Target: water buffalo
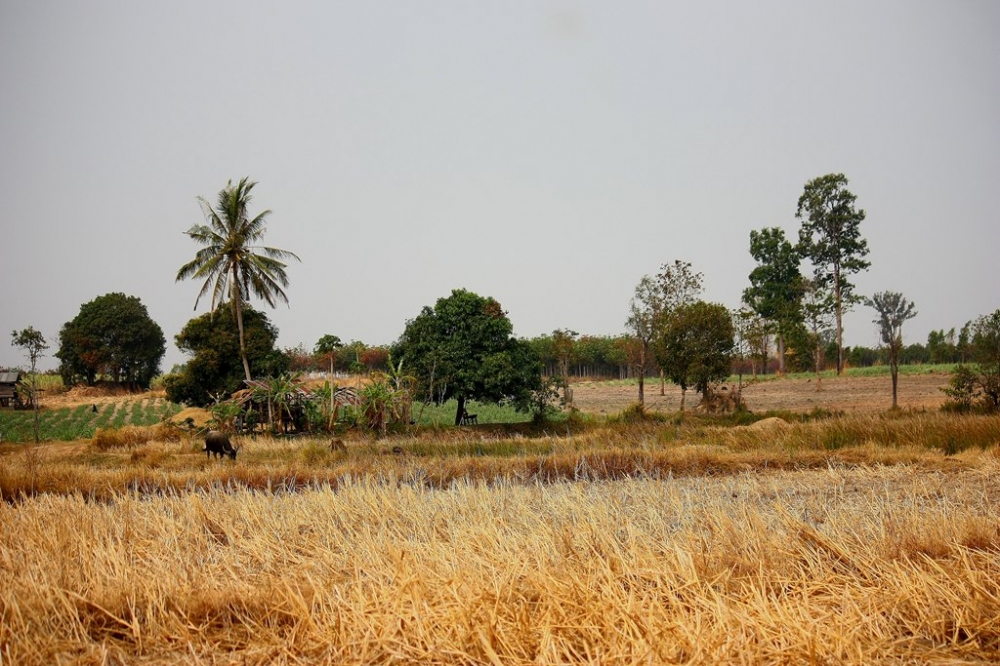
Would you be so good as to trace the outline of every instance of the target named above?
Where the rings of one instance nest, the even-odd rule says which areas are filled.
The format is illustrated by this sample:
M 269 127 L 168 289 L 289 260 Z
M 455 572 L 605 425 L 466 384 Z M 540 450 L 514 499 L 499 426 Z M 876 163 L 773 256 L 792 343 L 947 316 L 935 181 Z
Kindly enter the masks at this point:
M 210 458 L 214 454 L 219 457 L 227 455 L 234 461 L 239 449 L 232 446 L 227 434 L 217 431 L 211 430 L 206 434 L 205 441 L 205 448 L 206 456 Z

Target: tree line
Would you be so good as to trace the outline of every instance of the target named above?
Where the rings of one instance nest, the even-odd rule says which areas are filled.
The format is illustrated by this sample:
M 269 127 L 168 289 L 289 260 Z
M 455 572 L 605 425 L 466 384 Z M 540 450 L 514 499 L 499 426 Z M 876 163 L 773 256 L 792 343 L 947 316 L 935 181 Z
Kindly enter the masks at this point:
M 255 182 L 245 178 L 220 190 L 214 204 L 198 197 L 205 220 L 184 232 L 200 246 L 193 259 L 180 267 L 174 280 L 196 279 L 202 282 L 194 304 L 210 294 L 210 311 L 190 320 L 174 340 L 189 360 L 163 378 L 169 399 L 199 406 L 217 401 L 254 377 L 275 377 L 294 372 L 383 374 L 421 400 L 458 400 L 457 424 L 468 400 L 505 401 L 543 413 L 555 394 L 552 386 L 574 377 L 637 378 L 639 405 L 644 403 L 646 378 L 658 376 L 661 393 L 667 379 L 681 387 L 683 397 L 691 387 L 704 396 L 734 370 L 750 374 L 810 369 L 819 374 L 831 357 L 839 375 L 848 363 L 859 366 L 883 363 L 891 368 L 894 404 L 900 363 L 976 361 L 978 369 L 963 391 L 989 397 L 994 391 L 986 351 L 996 315 L 969 322 L 958 331 L 932 331 L 926 345 L 903 344 L 902 325 L 917 314 L 915 305 L 898 292 L 884 291 L 866 297 L 856 292 L 852 276 L 869 268 L 868 247 L 859 227 L 866 217 L 843 174 L 829 174 L 806 182 L 794 213 L 800 224 L 795 244 L 776 226 L 750 231 L 749 252 L 756 262 L 738 309 L 702 301 L 704 275 L 679 259 L 640 279 L 630 299 L 624 335 L 592 336 L 561 328 L 531 339 L 517 339 L 507 314 L 496 300 L 459 289 L 420 311 L 393 345 L 371 345 L 326 334 L 309 350 L 303 345 L 282 350 L 276 346 L 278 329 L 249 301 L 253 296 L 273 307 L 279 302 L 288 303 L 286 261 L 299 259 L 287 250 L 261 245 L 271 211 L 249 214 Z M 166 339 L 138 298 L 115 292 L 89 301 L 59 333 L 59 371 L 67 385 L 105 380 L 144 389 L 159 372 Z M 843 314 L 862 302 L 874 309 L 882 345 L 876 348 L 843 346 Z M 15 340 L 36 351 L 47 347 L 44 338 L 29 346 L 15 331 Z

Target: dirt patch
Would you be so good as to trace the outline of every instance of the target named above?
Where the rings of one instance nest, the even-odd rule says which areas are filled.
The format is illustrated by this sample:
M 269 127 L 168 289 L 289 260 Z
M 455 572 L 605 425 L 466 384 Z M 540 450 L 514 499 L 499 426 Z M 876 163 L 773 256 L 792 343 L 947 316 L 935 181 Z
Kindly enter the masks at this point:
M 891 407 L 891 377 L 854 377 L 824 378 L 818 385 L 815 379 L 775 379 L 753 383 L 742 391 L 747 408 L 755 412 L 780 411 L 807 412 L 817 408 L 835 411 L 858 412 L 872 412 L 883 411 Z M 575 406 L 583 412 L 602 414 L 615 414 L 638 401 L 638 389 L 635 383 L 620 383 L 584 382 L 573 385 Z M 898 403 L 902 409 L 938 409 L 947 397 L 940 389 L 947 386 L 952 375 L 941 373 L 900 376 L 898 386 Z M 680 409 L 681 393 L 679 388 L 667 382 L 662 396 L 659 382 L 654 380 L 645 385 L 645 402 L 648 409 L 661 412 L 675 412 Z M 685 401 L 685 409 L 693 409 L 700 400 L 700 395 L 689 389 Z

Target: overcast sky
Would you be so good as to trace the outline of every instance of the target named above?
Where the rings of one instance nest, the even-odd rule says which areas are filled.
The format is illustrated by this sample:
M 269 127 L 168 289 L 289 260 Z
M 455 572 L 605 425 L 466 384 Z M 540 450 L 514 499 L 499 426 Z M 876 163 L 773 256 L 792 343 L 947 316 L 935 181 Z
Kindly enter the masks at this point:
M 925 342 L 929 330 L 955 327 L 1000 307 L 1000 206 L 1000 3 L 992 1 L 766 2 L 181 2 L 0 0 L 0 221 L 4 280 L 0 295 L 0 366 L 27 363 L 8 335 L 32 324 L 54 343 L 41 367 L 54 367 L 59 331 L 88 300 L 117 290 L 140 298 L 169 341 L 163 370 L 184 359 L 172 340 L 191 316 L 200 283 L 173 279 L 199 247 L 183 233 L 204 219 L 195 197 L 213 199 L 231 178 L 257 180 L 253 212 L 272 209 L 265 241 L 302 257 L 288 268 L 290 306 L 267 311 L 285 346 L 312 345 L 326 332 L 371 344 L 392 343 L 423 306 L 462 287 L 501 301 L 519 336 L 531 337 L 563 327 L 587 334 L 619 334 L 637 281 L 679 258 L 705 274 L 706 299 L 736 307 L 754 264 L 748 250 L 750 230 L 774 225 L 797 237 L 796 202 L 808 179 L 843 172 L 867 215 L 861 229 L 869 244 L 871 270 L 856 277 L 857 292 L 901 291 L 920 312 L 903 330 L 907 342 Z M 873 310 L 861 306 L 845 319 L 845 343 L 876 346 Z

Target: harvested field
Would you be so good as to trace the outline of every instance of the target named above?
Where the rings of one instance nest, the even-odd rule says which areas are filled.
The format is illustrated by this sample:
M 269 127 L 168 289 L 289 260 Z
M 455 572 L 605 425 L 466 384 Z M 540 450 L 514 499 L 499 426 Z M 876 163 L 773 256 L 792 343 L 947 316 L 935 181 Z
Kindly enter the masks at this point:
M 96 440 L 0 446 L 0 663 L 256 664 L 821 663 L 998 663 L 1000 649 L 1000 418 L 933 410 L 947 375 L 901 377 L 903 412 L 887 413 L 888 378 L 824 379 L 821 405 L 809 380 L 764 381 L 747 390 L 754 411 L 845 411 L 847 415 L 801 420 L 782 414 L 737 427 L 715 418 L 568 421 L 541 427 L 425 428 L 385 439 L 349 432 L 336 450 L 327 438 L 242 438 L 238 461 L 209 460 L 189 434 L 168 440 L 157 426 L 110 431 L 102 448 Z M 578 406 L 598 414 L 619 412 L 635 400 L 635 384 L 574 384 Z M 661 400 L 655 383 L 646 394 L 651 403 Z
M 753 382 L 742 392 L 748 409 L 755 412 L 781 411 L 806 412 L 819 408 L 831 411 L 862 412 L 886 411 L 891 405 L 891 379 L 887 376 L 864 377 L 844 376 L 821 379 L 819 391 L 816 379 L 784 378 Z M 573 385 L 574 403 L 581 411 L 599 414 L 616 414 L 637 401 L 637 384 L 623 382 L 584 382 Z M 940 388 L 948 385 L 950 375 L 941 373 L 903 375 L 899 379 L 899 406 L 903 409 L 938 409 L 944 402 L 946 397 Z M 645 388 L 646 407 L 654 411 L 674 412 L 680 409 L 681 392 L 679 388 L 668 382 L 665 388 L 665 395 L 661 397 L 659 381 L 648 381 Z M 699 396 L 689 389 L 685 408 L 693 408 L 698 404 Z
M 0 504 L 0 611 L 0 647 L 7 663 L 581 663 L 985 663 L 1000 659 L 1000 507 L 996 455 L 975 454 L 955 473 L 862 467 L 702 478 L 529 486 L 460 483 L 445 491 L 362 480 L 340 487 L 277 495 L 239 491 L 146 498 L 125 494 L 106 504 L 90 504 L 82 498 L 42 496 L 13 506 Z

